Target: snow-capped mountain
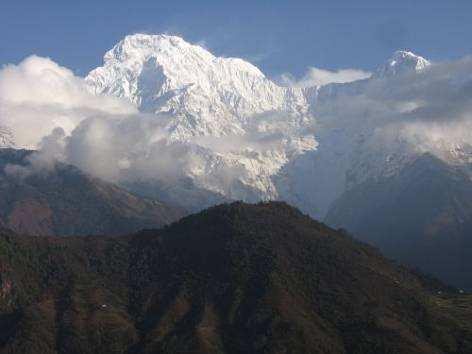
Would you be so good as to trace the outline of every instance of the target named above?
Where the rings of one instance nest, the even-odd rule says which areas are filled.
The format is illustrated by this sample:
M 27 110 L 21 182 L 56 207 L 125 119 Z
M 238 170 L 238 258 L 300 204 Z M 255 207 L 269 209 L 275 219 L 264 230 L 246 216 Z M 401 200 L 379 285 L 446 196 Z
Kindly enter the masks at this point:
M 400 50 L 395 52 L 391 58 L 382 66 L 377 69 L 375 76 L 380 77 L 387 77 L 410 72 L 419 72 L 431 65 L 430 61 L 409 51 Z
M 164 127 L 157 139 L 163 147 L 182 146 L 192 163 L 182 165 L 178 180 L 172 181 L 168 194 L 175 196 L 174 202 L 191 208 L 206 207 L 216 195 L 229 199 L 257 200 L 283 199 L 318 217 L 324 216 L 331 204 L 346 190 L 359 183 L 397 172 L 406 164 L 425 150 L 437 149 L 437 155 L 447 155 L 452 145 L 460 152 L 463 146 L 454 141 L 436 142 L 428 147 L 413 140 L 418 138 L 407 125 L 415 113 L 422 108 L 422 97 L 414 97 L 415 92 L 404 92 L 409 76 L 423 73 L 432 66 L 429 61 L 408 51 L 398 51 L 368 79 L 347 83 L 305 88 L 281 87 L 268 78 L 255 66 L 241 59 L 217 57 L 200 46 L 191 44 L 176 36 L 135 34 L 125 38 L 104 55 L 104 65 L 92 71 L 86 79 L 89 89 L 96 94 L 112 95 L 128 99 L 143 113 L 155 115 L 155 123 Z M 206 202 L 199 191 L 197 199 L 189 194 L 189 182 L 200 191 L 208 191 L 212 196 Z M 421 91 L 422 81 L 416 84 Z
M 270 80 L 256 67 L 242 59 L 217 57 L 202 47 L 191 44 L 176 36 L 135 34 L 126 37 L 104 55 L 104 65 L 92 71 L 85 80 L 94 93 L 112 95 L 129 99 L 142 112 L 156 114 L 156 120 L 163 120 L 166 144 L 184 144 L 199 163 L 186 167 L 185 176 L 190 178 L 196 186 L 232 199 L 254 200 L 279 198 L 271 177 L 293 157 L 316 148 L 316 142 L 312 134 L 306 127 L 312 123 L 303 91 L 299 89 L 280 87 Z
M 268 112 L 279 111 L 301 116 L 305 113 L 306 104 L 301 90 L 279 87 L 271 81 L 256 67 L 242 59 L 217 57 L 198 45 L 193 45 L 176 36 L 135 34 L 125 38 L 104 55 L 104 66 L 91 71 L 86 80 L 95 93 L 104 93 L 127 98 L 143 112 L 160 113 L 170 113 L 176 116 L 168 126 L 170 138 L 180 141 L 201 135 L 222 136 L 233 134 L 244 134 L 251 123 L 248 118 Z

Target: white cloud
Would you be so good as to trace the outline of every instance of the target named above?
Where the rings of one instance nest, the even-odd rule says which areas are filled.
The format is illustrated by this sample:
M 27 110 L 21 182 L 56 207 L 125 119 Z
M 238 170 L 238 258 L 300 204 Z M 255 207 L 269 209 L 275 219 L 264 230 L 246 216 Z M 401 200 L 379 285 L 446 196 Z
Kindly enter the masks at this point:
M 375 78 L 347 90 L 339 90 L 335 96 L 327 95 L 318 100 L 313 112 L 321 125 L 327 127 L 324 132 L 331 135 L 324 139 L 330 149 L 342 149 L 344 154 L 353 151 L 353 157 L 361 164 L 367 159 L 385 160 L 385 155 L 410 155 L 413 157 L 425 152 L 433 153 L 438 157 L 456 163 L 466 161 L 472 154 L 472 57 L 467 57 L 460 60 L 435 64 L 420 73 L 410 72 L 388 78 Z M 366 165 L 364 173 L 369 174 L 374 166 Z M 336 140 L 332 136 L 342 131 L 342 136 Z M 365 159 L 361 158 L 360 154 L 366 154 Z M 323 146 L 323 139 L 319 145 Z
M 69 70 L 46 58 L 32 56 L 27 58 L 18 65 L 7 65 L 0 70 L 0 125 L 10 127 L 17 147 L 36 148 L 42 139 L 49 134 L 56 128 L 61 128 L 68 134 L 83 120 L 89 117 L 100 115 L 117 116 L 136 112 L 135 108 L 128 103 L 115 98 L 93 95 L 88 91 L 82 78 L 76 76 Z
M 306 87 L 321 86 L 333 83 L 346 83 L 369 78 L 372 73 L 357 69 L 344 69 L 333 71 L 311 67 L 307 71 L 303 77 L 297 80 L 292 74 L 283 74 L 278 81 L 284 86 L 306 88 Z

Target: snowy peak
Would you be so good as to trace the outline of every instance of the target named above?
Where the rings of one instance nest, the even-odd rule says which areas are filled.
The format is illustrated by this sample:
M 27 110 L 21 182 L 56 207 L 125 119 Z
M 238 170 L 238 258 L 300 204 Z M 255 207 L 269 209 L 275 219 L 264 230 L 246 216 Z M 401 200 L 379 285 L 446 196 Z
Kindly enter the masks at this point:
M 272 111 L 296 111 L 305 104 L 302 90 L 292 90 L 280 87 L 271 81 L 255 66 L 241 59 L 233 58 L 217 57 L 202 47 L 191 44 L 176 36 L 136 34 L 126 37 L 104 55 L 104 65 L 90 72 L 86 80 L 93 93 L 112 95 L 129 99 L 140 111 L 155 113 L 169 113 L 186 117 L 168 128 L 175 132 L 171 137 L 181 140 L 197 135 L 211 135 L 218 136 L 230 134 L 241 134 L 244 128 L 241 126 L 252 116 Z
M 220 60 L 207 50 L 200 46 L 192 44 L 177 36 L 158 34 L 154 35 L 142 34 L 135 34 L 129 35 L 119 42 L 109 51 L 105 54 L 104 59 L 105 64 L 110 61 L 129 62 L 136 62 L 145 61 L 152 57 L 158 59 L 163 64 L 174 65 L 181 61 L 190 60 L 201 63 L 207 63 Z M 244 69 L 256 75 L 263 76 L 259 69 L 249 63 L 239 59 L 231 58 L 226 58 L 226 60 L 238 63 Z
M 404 51 L 400 50 L 395 52 L 391 58 L 382 66 L 377 70 L 375 76 L 378 77 L 391 77 L 400 74 L 411 72 L 419 72 L 423 70 L 431 64 L 428 60 L 409 51 Z
M 115 60 L 113 59 L 123 62 L 129 60 L 137 60 L 161 53 L 163 55 L 174 54 L 178 52 L 185 53 L 185 51 L 199 51 L 199 54 L 207 57 L 211 59 L 213 56 L 202 48 L 191 44 L 179 37 L 167 35 L 160 35 L 135 34 L 127 36 L 116 44 L 112 49 L 105 54 L 104 61 Z
M 104 62 L 105 66 L 120 63 L 135 67 L 152 59 L 162 67 L 170 75 L 174 74 L 183 77 L 188 74 L 199 69 L 207 67 L 211 62 L 215 64 L 220 61 L 227 61 L 238 65 L 239 69 L 256 76 L 264 76 L 259 69 L 249 63 L 239 59 L 229 58 L 217 58 L 207 50 L 200 46 L 188 43 L 183 39 L 177 36 L 165 35 L 160 34 L 156 35 L 137 34 L 127 36 L 119 42 L 109 51 L 104 55 Z
M 97 94 L 112 95 L 129 100 L 142 112 L 155 114 L 155 119 L 150 120 L 148 130 L 157 127 L 157 134 L 151 134 L 153 141 L 150 145 L 154 147 L 158 138 L 160 155 L 167 151 L 172 156 L 173 148 L 178 147 L 184 156 L 180 156 L 178 177 L 183 176 L 198 188 L 226 198 L 250 200 L 275 199 L 278 194 L 272 178 L 289 160 L 316 148 L 316 141 L 311 130 L 305 128 L 311 123 L 305 95 L 302 89 L 281 87 L 269 79 L 255 66 L 241 59 L 216 56 L 203 47 L 189 43 L 177 36 L 135 34 L 124 38 L 105 54 L 103 66 L 89 73 L 86 81 L 91 91 Z M 188 183 L 176 183 L 172 198 L 190 200 L 194 197 L 188 193 Z M 154 153 L 152 149 L 144 153 L 148 156 Z M 179 200 L 178 204 L 187 204 Z

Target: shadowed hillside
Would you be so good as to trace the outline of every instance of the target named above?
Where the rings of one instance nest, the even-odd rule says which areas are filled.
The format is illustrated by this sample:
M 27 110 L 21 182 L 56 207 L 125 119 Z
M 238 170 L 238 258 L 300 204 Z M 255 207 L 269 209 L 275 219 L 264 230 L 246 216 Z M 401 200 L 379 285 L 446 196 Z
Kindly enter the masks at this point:
M 92 177 L 69 165 L 59 163 L 48 168 L 32 169 L 29 158 L 33 152 L 24 150 L 0 149 L 0 224 L 22 234 L 35 235 L 59 235 L 63 236 L 76 235 L 122 234 L 135 232 L 143 228 L 158 227 L 176 220 L 184 214 L 182 209 L 172 207 L 154 200 L 140 198 L 115 185 Z
M 379 247 L 386 255 L 420 269 L 456 286 L 472 289 L 472 261 L 470 256 L 472 252 L 472 182 L 469 176 L 457 168 L 449 165 L 429 154 L 425 154 L 395 176 L 374 182 L 364 183 L 345 193 L 334 205 L 327 216 L 326 222 L 331 225 L 345 228 L 362 240 Z
M 112 237 L 29 238 L 3 232 L 0 241 L 0 353 L 351 353 L 470 353 L 472 349 L 472 330 L 469 319 L 472 314 L 472 299 L 436 282 L 430 281 L 388 261 L 375 250 L 321 224 L 283 203 L 251 205 L 235 203 L 211 208 L 162 229 L 145 231 L 132 236 Z

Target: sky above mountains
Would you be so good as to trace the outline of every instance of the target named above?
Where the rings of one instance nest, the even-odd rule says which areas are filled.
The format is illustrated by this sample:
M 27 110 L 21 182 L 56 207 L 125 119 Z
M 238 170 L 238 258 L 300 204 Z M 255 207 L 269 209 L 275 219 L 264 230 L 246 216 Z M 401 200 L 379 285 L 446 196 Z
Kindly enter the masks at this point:
M 275 77 L 289 73 L 300 79 L 310 67 L 335 70 L 354 68 L 370 71 L 397 49 L 410 49 L 430 59 L 440 61 L 461 57 L 472 52 L 470 44 L 472 3 L 468 0 L 428 1 L 418 0 L 413 2 L 404 0 L 390 2 L 369 0 L 358 2 L 334 0 L 330 1 L 292 1 L 284 0 L 262 1 L 153 1 L 96 1 L 86 0 L 78 2 L 61 1 L 3 0 L 0 5 L 0 64 L 17 63 L 31 54 L 49 57 L 82 77 L 91 69 L 101 64 L 102 55 L 126 34 L 137 32 L 177 34 L 192 42 L 205 46 L 217 55 L 241 57 L 257 65 L 268 76 Z

